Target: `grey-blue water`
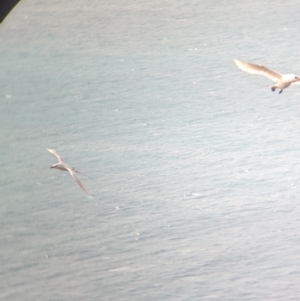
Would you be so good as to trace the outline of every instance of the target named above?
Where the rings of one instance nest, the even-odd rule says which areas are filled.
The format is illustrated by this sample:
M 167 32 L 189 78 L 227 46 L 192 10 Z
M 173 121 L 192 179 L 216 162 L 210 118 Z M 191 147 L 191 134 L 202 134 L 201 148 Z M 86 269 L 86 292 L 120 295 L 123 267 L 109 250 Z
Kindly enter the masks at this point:
M 284 73 L 300 73 L 299 1 L 263 0 L 246 1 L 164 0 L 54 1 L 22 0 L 0 26 L 0 170 L 0 208 L 1 216 L 0 239 L 0 299 L 8 301 L 35 300 L 121 301 L 188 300 L 266 300 L 279 301 L 300 300 L 300 86 L 290 87 L 280 95 L 270 91 L 271 82 L 265 78 L 244 73 L 234 65 L 233 58 L 262 63 Z M 54 148 L 73 166 L 96 179 L 100 187 L 84 176 L 79 177 L 94 197 L 91 201 L 67 173 L 48 168 L 57 160 L 46 148 Z

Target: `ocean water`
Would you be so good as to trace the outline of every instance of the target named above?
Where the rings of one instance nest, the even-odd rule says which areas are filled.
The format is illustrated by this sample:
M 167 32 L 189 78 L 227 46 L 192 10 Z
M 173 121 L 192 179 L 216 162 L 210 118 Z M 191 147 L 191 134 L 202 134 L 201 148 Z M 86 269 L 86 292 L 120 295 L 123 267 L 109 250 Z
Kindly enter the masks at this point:
M 300 73 L 299 1 L 224 1 L 168 0 L 52 1 L 22 0 L 0 26 L 0 169 L 0 210 L 1 216 L 0 239 L 0 300 L 79 300 L 83 301 L 104 300 L 177 300 L 263 300 L 282 301 L 299 300 L 300 255 L 300 86 L 290 87 L 281 94 L 271 92 L 269 79 L 244 73 L 234 65 L 233 58 L 262 63 L 282 73 Z M 69 174 L 48 168 L 57 160 L 46 148 L 56 149 L 72 166 L 96 179 L 100 187 L 84 176 L 79 177 L 94 198 L 88 199 Z

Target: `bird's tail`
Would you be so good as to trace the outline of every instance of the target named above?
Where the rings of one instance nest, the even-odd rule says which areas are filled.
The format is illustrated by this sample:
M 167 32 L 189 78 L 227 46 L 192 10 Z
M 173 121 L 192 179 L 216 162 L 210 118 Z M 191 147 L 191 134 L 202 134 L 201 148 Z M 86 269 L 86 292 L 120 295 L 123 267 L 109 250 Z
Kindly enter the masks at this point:
M 89 176 L 88 175 L 78 171 L 78 170 L 73 169 L 74 172 L 80 174 L 84 175 L 94 181 L 98 186 L 99 187 L 100 187 L 98 182 L 93 178 Z

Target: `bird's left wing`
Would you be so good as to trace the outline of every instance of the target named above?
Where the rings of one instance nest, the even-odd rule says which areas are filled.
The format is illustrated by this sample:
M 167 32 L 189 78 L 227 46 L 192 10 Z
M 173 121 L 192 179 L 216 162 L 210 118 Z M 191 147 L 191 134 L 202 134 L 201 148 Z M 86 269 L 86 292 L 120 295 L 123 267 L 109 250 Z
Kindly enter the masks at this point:
M 276 82 L 281 79 L 282 75 L 279 73 L 273 70 L 272 70 L 265 66 L 248 62 L 238 60 L 234 59 L 235 64 L 242 70 L 248 73 L 253 74 L 257 74 L 265 76 L 271 80 L 275 82 Z

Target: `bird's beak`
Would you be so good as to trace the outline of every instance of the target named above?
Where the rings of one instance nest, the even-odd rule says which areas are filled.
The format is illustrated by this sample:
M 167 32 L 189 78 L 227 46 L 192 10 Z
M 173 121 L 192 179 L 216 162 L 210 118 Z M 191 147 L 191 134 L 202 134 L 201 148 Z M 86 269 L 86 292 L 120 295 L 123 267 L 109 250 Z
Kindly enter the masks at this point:
M 50 167 L 48 168 L 51 169 L 54 167 L 52 166 Z

